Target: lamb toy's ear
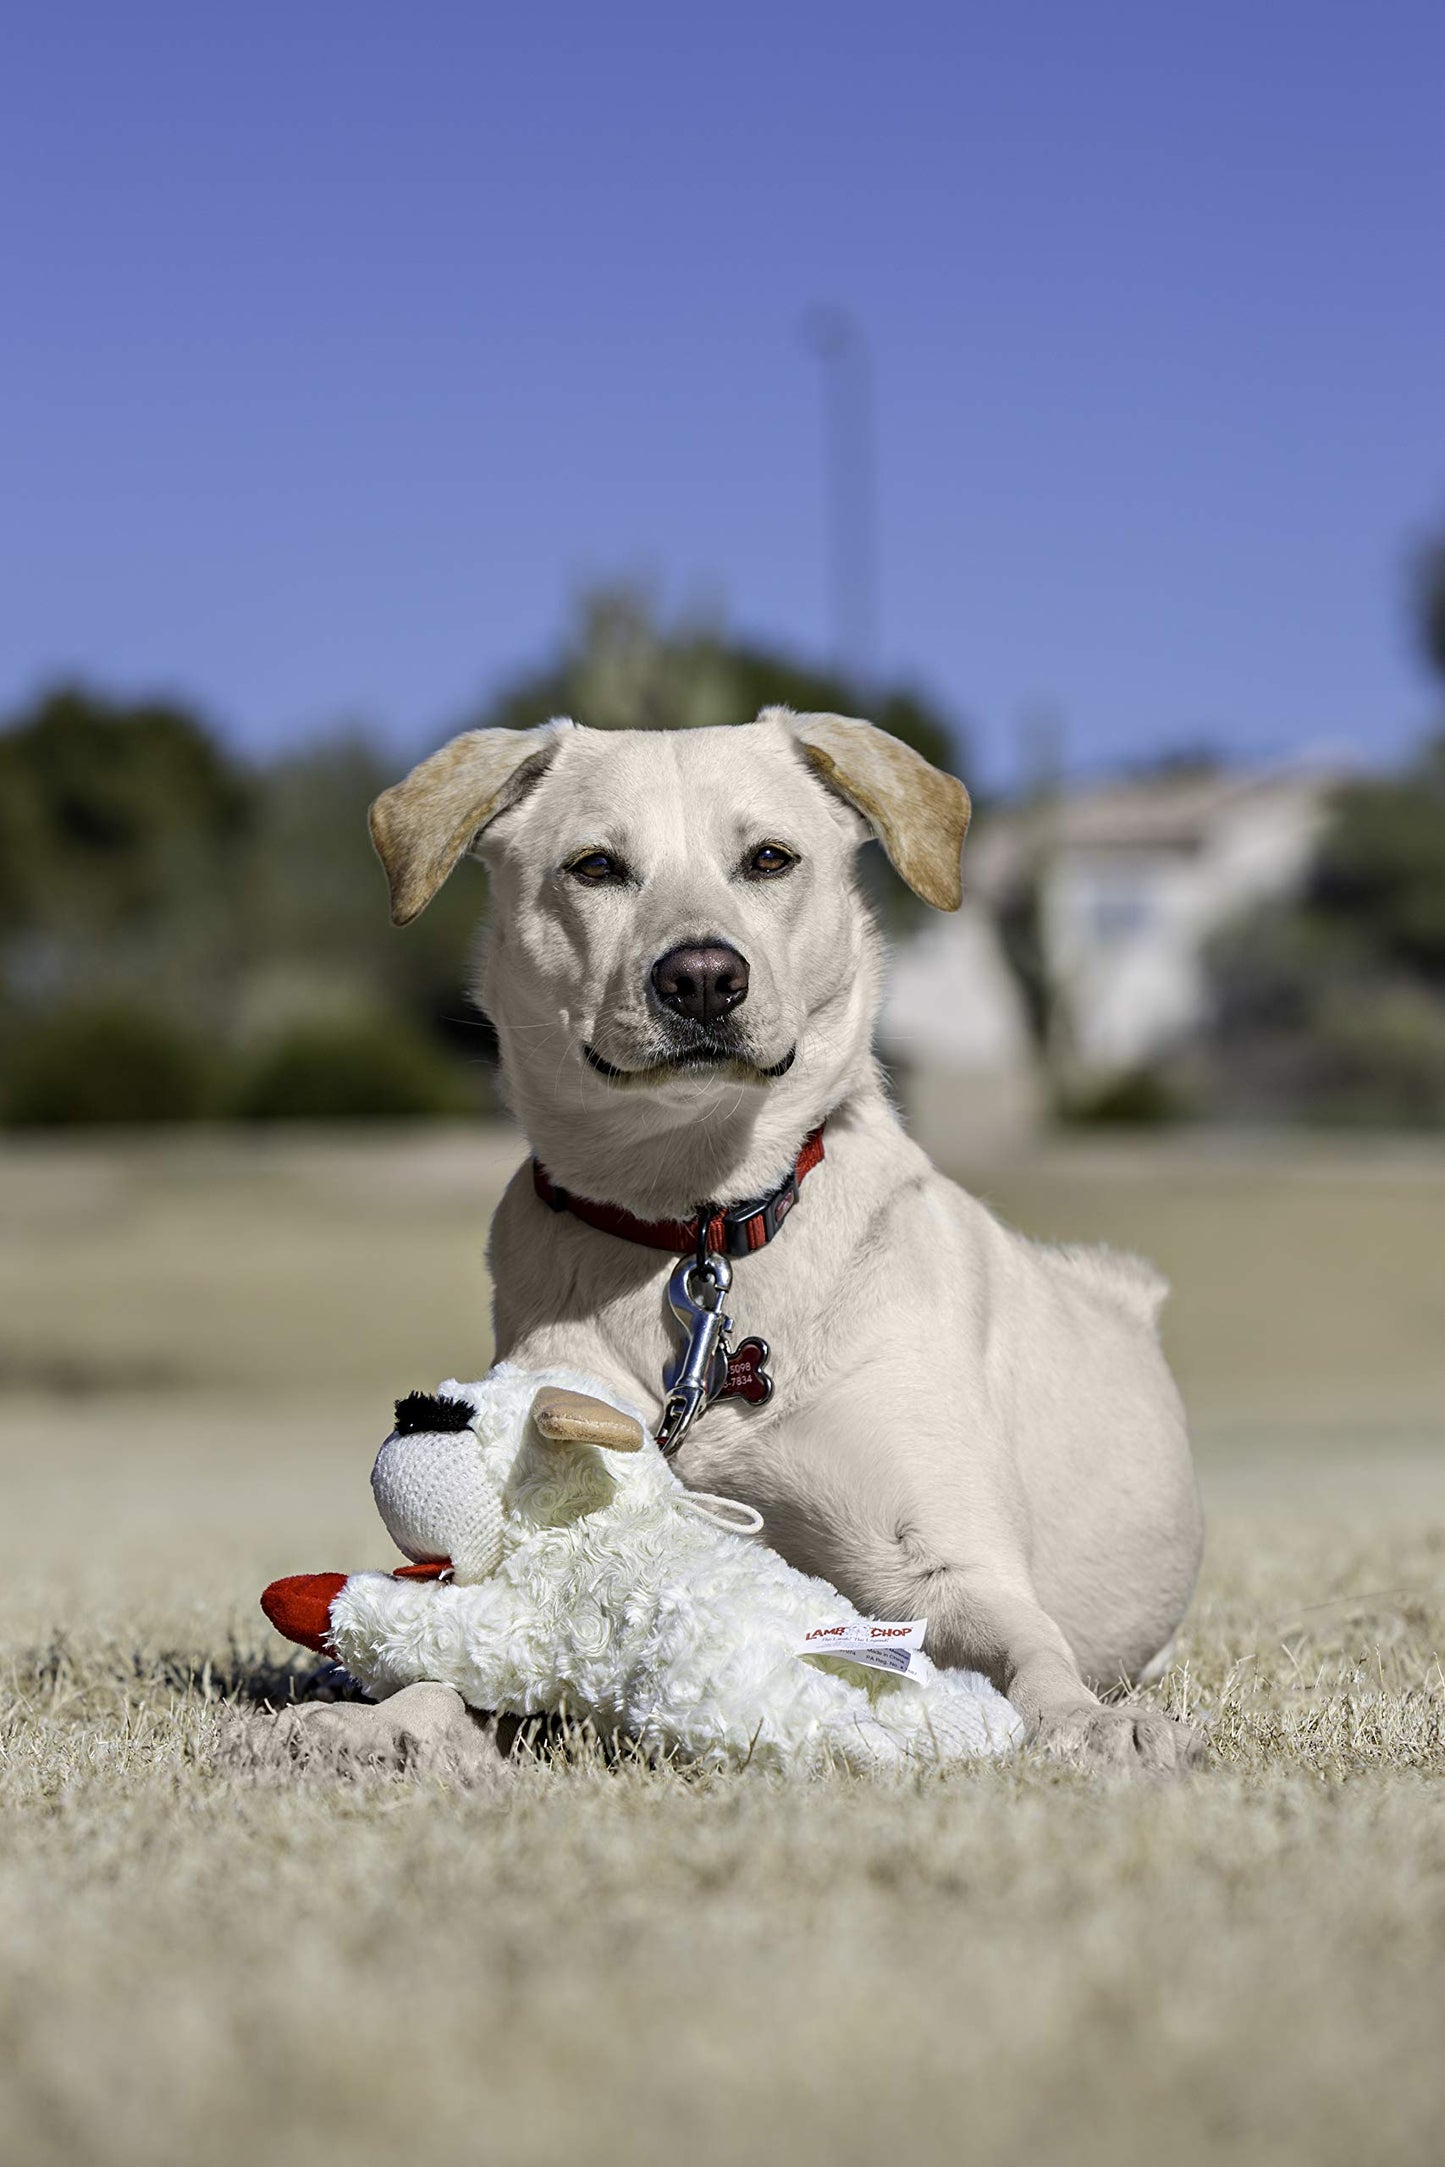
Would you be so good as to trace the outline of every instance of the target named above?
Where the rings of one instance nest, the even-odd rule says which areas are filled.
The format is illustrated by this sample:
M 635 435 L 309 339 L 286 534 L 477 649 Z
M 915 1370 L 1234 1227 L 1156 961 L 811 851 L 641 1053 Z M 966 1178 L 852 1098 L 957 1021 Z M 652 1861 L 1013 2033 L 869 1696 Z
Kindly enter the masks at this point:
M 633 1417 L 592 1396 L 559 1387 L 542 1387 L 536 1392 L 531 1409 L 532 1420 L 540 1437 L 549 1444 L 602 1447 L 610 1450 L 632 1452 L 642 1448 L 645 1434 L 641 1424 Z

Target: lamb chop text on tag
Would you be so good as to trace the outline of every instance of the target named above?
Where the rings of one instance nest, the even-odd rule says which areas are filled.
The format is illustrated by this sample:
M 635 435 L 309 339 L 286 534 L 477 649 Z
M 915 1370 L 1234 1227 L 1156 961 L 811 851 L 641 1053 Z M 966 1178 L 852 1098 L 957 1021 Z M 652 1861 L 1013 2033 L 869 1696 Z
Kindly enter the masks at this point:
M 811 1628 L 795 1651 L 800 1657 L 836 1656 L 871 1667 L 900 1674 L 916 1671 L 928 1622 L 922 1619 L 902 1622 L 864 1620 L 823 1625 Z

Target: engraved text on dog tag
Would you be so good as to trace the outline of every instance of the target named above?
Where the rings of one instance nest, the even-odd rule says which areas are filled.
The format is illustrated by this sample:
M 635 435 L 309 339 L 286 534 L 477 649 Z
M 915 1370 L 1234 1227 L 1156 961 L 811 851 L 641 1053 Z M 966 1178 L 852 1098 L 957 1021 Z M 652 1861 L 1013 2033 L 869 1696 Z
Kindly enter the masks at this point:
M 768 1342 L 760 1337 L 749 1337 L 727 1351 L 727 1373 L 719 1397 L 741 1397 L 750 1405 L 759 1405 L 769 1401 L 773 1391 L 773 1380 L 765 1367 L 770 1353 Z

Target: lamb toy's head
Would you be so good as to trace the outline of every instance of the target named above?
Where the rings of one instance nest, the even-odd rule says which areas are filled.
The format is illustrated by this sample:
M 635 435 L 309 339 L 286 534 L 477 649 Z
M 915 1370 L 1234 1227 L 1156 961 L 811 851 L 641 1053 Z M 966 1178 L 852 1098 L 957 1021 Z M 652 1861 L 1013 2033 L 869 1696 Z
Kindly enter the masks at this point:
M 380 1451 L 371 1480 L 381 1518 L 403 1554 L 418 1564 L 449 1562 L 456 1584 L 474 1584 L 494 1574 L 510 1552 L 548 1527 L 560 1527 L 609 1507 L 654 1509 L 661 1494 L 682 1491 L 653 1444 L 639 1415 L 605 1402 L 569 1372 L 525 1372 L 503 1363 L 480 1383 L 447 1382 L 436 1395 L 416 1393 L 397 1403 L 395 1428 Z

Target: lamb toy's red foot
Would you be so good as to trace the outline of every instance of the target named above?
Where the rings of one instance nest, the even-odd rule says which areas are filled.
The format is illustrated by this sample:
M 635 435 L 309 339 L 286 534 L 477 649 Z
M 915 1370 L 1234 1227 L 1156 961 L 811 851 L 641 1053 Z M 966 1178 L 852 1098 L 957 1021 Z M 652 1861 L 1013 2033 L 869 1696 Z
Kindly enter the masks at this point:
M 291 1642 L 327 1656 L 335 1656 L 329 1638 L 331 1606 L 349 1576 L 341 1573 L 327 1572 L 288 1576 L 269 1584 L 260 1597 L 260 1606 L 273 1627 Z M 406 1565 L 394 1569 L 392 1577 L 408 1580 L 437 1580 L 451 1569 L 447 1559 Z

